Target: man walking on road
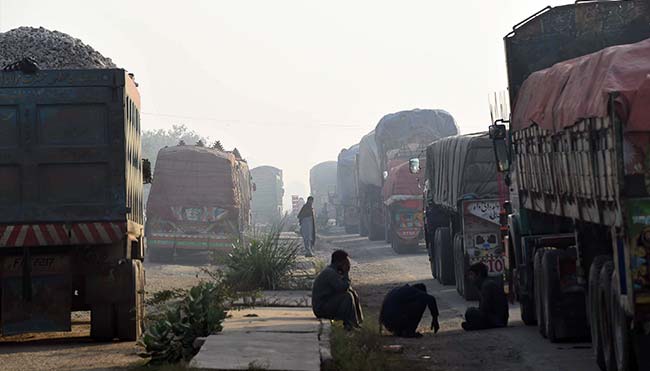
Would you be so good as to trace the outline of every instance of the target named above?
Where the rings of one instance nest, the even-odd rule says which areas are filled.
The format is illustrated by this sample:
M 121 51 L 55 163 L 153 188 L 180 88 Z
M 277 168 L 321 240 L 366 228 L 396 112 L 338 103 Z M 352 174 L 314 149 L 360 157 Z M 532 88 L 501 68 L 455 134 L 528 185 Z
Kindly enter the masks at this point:
M 309 196 L 306 203 L 301 209 L 298 215 L 300 226 L 300 232 L 302 236 L 305 250 L 305 256 L 309 257 L 313 257 L 313 245 L 315 241 L 315 222 L 313 206 L 313 202 L 314 200 L 312 196 Z
M 358 327 L 363 320 L 363 316 L 358 295 L 351 287 L 349 275 L 350 267 L 349 255 L 344 250 L 337 250 L 332 255 L 331 260 L 331 264 L 320 272 L 314 282 L 312 292 L 312 308 L 316 317 L 320 318 L 343 321 L 344 326 L 346 330 L 351 330 Z
M 493 280 L 488 279 L 488 271 L 486 266 L 482 263 L 476 263 L 471 266 L 469 270 L 469 279 L 476 285 L 479 290 L 479 308 L 472 307 L 467 309 L 465 316 L 466 322 L 462 322 L 462 328 L 467 331 L 487 329 L 491 328 L 506 327 L 508 322 L 509 312 L 508 301 L 502 285 Z
M 427 293 L 426 286 L 421 283 L 410 285 L 407 284 L 403 286 L 392 289 L 386 296 L 382 305 L 379 318 L 380 326 L 384 326 L 396 336 L 410 338 L 417 338 L 422 337 L 422 334 L 416 331 L 425 310 L 428 306 L 432 317 L 431 329 L 437 333 L 439 329 L 438 316 L 439 314 L 435 298 Z

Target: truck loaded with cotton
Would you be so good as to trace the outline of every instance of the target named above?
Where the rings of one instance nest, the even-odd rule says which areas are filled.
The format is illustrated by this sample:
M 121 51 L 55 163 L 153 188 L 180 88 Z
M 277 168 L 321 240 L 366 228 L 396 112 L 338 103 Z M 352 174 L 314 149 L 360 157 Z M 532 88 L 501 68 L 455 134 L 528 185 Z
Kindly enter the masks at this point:
M 356 163 L 359 151 L 359 145 L 357 144 L 349 148 L 341 150 L 337 163 L 337 185 L 336 189 L 337 215 L 338 224 L 344 227 L 346 233 L 359 233 L 359 218 L 358 195 L 358 176 L 356 168 Z
M 223 151 L 219 148 L 208 148 L 201 145 L 180 145 L 162 148 L 158 154 L 155 169 L 155 175 L 147 205 L 147 233 L 148 257 L 154 261 L 168 262 L 180 255 L 188 255 L 200 252 L 230 251 L 237 240 L 241 240 L 250 225 L 251 178 L 247 162 L 240 156 L 238 151 Z
M 283 173 L 282 170 L 272 166 L 260 166 L 250 170 L 253 183 L 252 202 L 251 200 L 252 221 L 253 225 L 262 227 L 279 223 L 283 217 L 282 204 L 284 193 Z
M 391 175 L 392 168 L 408 161 L 415 154 L 422 153 L 428 144 L 440 138 L 458 134 L 458 128 L 454 119 L 447 111 L 436 109 L 415 109 L 408 111 L 402 111 L 386 115 L 380 120 L 373 131 L 362 138 L 359 147 L 358 176 L 360 215 L 360 229 L 363 235 L 367 235 L 371 240 L 390 239 L 397 234 L 397 229 L 402 223 L 398 221 L 392 224 L 388 222 L 400 217 L 399 213 L 404 214 L 404 208 L 410 210 L 407 214 L 411 214 L 407 219 L 417 219 L 418 205 L 405 206 L 398 212 L 400 201 L 397 205 L 391 202 L 401 197 L 413 197 L 412 186 L 394 187 L 395 183 L 418 183 L 411 177 L 393 179 L 388 189 L 383 190 L 387 180 Z M 406 190 L 407 194 L 400 194 L 401 189 Z
M 500 213 L 506 190 L 502 180 L 495 170 L 496 162 L 492 144 L 486 132 L 448 137 L 438 140 L 429 145 L 426 151 L 424 198 L 425 206 L 425 236 L 432 274 L 444 285 L 456 285 L 458 292 L 468 300 L 475 300 L 479 297 L 477 290 L 469 281 L 467 275 L 470 265 L 481 262 L 487 266 L 489 276 L 500 281 L 505 269 L 505 264 L 500 227 Z
M 547 8 L 518 25 L 505 38 L 506 55 L 512 116 L 508 126 L 497 122 L 490 128 L 499 164 L 510 186 L 507 246 L 511 275 L 525 324 L 538 326 L 541 334 L 553 342 L 590 336 L 597 364 L 603 370 L 650 370 L 650 256 L 650 108 L 650 7 L 647 1 L 580 2 L 556 8 Z

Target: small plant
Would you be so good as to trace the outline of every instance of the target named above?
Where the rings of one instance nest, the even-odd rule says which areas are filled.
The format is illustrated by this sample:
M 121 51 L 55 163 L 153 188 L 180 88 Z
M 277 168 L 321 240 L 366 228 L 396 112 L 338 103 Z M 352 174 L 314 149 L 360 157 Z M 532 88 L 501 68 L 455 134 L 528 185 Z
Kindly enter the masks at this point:
M 233 250 L 225 261 L 226 270 L 225 274 L 226 282 L 237 291 L 253 291 L 259 289 L 273 290 L 278 288 L 290 273 L 295 264 L 299 246 L 297 238 L 283 239 L 281 235 L 284 225 L 283 223 L 273 224 L 269 232 L 263 233 L 258 231 L 245 238 L 243 242 L 236 243 Z
M 219 332 L 223 329 L 222 324 L 227 315 L 225 304 L 230 296 L 228 291 L 221 282 L 203 282 L 191 288 L 181 300 L 173 304 L 167 305 L 156 319 L 149 322 L 140 343 L 145 348 L 145 352 L 142 356 L 151 358 L 150 363 L 155 364 L 176 363 L 180 361 L 187 361 L 197 353 L 198 349 L 194 347 L 194 341 L 199 337 L 203 337 Z

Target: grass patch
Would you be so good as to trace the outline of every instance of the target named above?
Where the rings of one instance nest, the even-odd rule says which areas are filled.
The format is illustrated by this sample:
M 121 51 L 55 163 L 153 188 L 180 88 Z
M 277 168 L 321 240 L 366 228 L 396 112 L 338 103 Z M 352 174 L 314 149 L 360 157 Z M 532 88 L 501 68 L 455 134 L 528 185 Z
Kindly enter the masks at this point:
M 284 239 L 280 237 L 284 227 L 281 222 L 270 227 L 270 231 L 261 233 L 255 231 L 241 242 L 236 243 L 232 251 L 225 260 L 225 280 L 235 291 L 274 290 L 280 288 L 282 284 L 290 275 L 292 269 L 295 265 L 299 247 L 298 239 Z
M 379 371 L 391 369 L 391 359 L 388 354 L 382 351 L 383 342 L 377 324 L 376 318 L 366 318 L 359 332 L 349 332 L 344 329 L 341 324 L 337 322 L 332 326 L 331 341 L 331 349 L 334 362 L 333 368 L 327 371 L 337 370 L 344 371 L 357 371 L 374 370 Z

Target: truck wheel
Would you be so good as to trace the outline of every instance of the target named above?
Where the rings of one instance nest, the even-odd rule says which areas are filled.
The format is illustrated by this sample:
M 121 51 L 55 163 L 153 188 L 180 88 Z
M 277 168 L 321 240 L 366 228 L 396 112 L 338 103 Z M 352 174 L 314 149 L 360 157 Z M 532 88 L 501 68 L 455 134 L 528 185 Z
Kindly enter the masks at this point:
M 600 274 L 598 295 L 599 303 L 599 328 L 602 341 L 602 346 L 604 363 L 606 371 L 616 371 L 614 348 L 612 333 L 611 287 L 612 275 L 614 269 L 614 265 L 612 261 L 608 261 L 603 264 Z
M 359 235 L 362 237 L 366 237 L 368 236 L 368 232 L 367 223 L 364 217 L 362 216 L 360 216 L 359 225 Z
M 650 370 L 650 352 L 647 350 L 650 349 L 650 334 L 646 334 L 642 333 L 642 329 L 637 329 L 634 334 L 632 339 L 634 350 L 637 370 Z
M 541 284 L 542 288 L 541 295 L 543 306 L 545 321 L 545 331 L 548 339 L 554 343 L 559 340 L 557 328 L 558 319 L 553 308 L 553 303 L 557 302 L 561 295 L 560 290 L 559 283 L 558 260 L 564 251 L 559 250 L 547 250 L 542 257 L 542 273 L 541 271 L 542 280 Z
M 138 260 L 131 260 L 131 269 L 127 269 L 123 270 L 123 274 L 127 274 L 131 283 L 128 291 L 124 297 L 124 300 L 116 304 L 117 330 L 117 336 L 120 340 L 133 341 L 137 340 L 141 335 L 143 331 L 144 311 L 144 287 L 145 283 L 144 270 L 142 263 Z
M 446 227 L 436 229 L 435 248 L 438 263 L 439 281 L 442 285 L 455 285 L 453 248 L 451 238 L 450 229 Z
M 545 322 L 544 308 L 542 300 L 542 273 L 542 260 L 545 250 L 543 249 L 539 249 L 535 251 L 533 265 L 534 263 L 534 271 L 533 278 L 534 290 L 533 297 L 534 295 L 535 310 L 539 332 L 544 337 L 546 337 L 546 327 Z
M 426 243 L 427 247 L 427 251 L 430 264 L 430 268 L 432 275 L 432 276 L 435 280 L 437 277 L 436 267 L 435 254 L 433 243 Z
M 464 285 L 465 281 L 463 245 L 462 234 L 456 234 L 454 237 L 454 247 L 453 245 L 454 252 L 455 272 L 456 284 L 456 288 L 459 295 L 464 296 Z
M 599 297 L 599 281 L 600 273 L 604 263 L 612 259 L 604 255 L 600 255 L 593 260 L 590 268 L 588 282 L 588 294 L 587 299 L 592 344 L 597 363 L 601 370 L 605 371 L 606 367 L 604 359 L 602 340 L 599 327 L 600 320 L 599 317 L 600 312 Z
M 535 309 L 535 301 L 529 296 L 521 296 L 519 299 L 521 314 L 521 318 L 523 323 L 527 326 L 533 326 L 537 324 L 536 314 Z
M 97 304 L 91 304 L 91 324 L 90 335 L 93 340 L 98 341 L 112 341 L 115 336 L 115 311 L 112 303 L 101 303 Z
M 377 226 L 376 224 L 371 222 L 369 228 L 369 233 L 368 237 L 370 241 L 380 241 L 384 239 L 384 232 L 381 227 Z
M 616 369 L 620 371 L 637 369 L 633 359 L 632 354 L 630 337 L 631 329 L 631 321 L 627 316 L 619 301 L 620 297 L 618 280 L 616 271 L 614 272 L 611 283 L 610 295 L 610 299 L 612 311 L 612 335 L 614 350 Z

